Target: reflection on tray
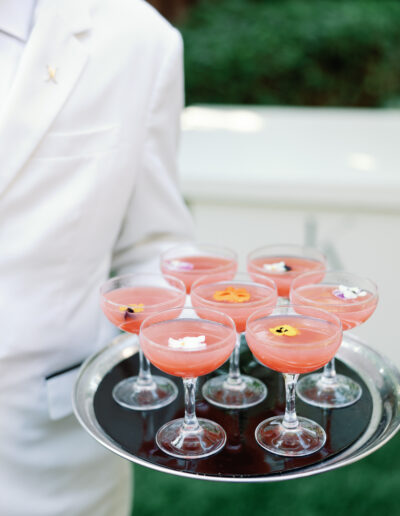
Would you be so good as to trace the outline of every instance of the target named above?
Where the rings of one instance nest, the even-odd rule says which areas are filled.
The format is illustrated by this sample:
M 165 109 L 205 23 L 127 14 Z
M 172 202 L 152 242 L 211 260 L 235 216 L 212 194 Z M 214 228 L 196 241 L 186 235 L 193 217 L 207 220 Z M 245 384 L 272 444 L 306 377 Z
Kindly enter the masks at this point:
M 268 386 L 268 397 L 260 405 L 242 410 L 228 410 L 215 407 L 206 402 L 201 396 L 201 386 L 209 377 L 202 377 L 199 382 L 196 412 L 198 416 L 208 418 L 222 425 L 227 434 L 227 442 L 225 447 L 220 453 L 204 459 L 190 460 L 181 460 L 168 456 L 158 449 L 154 439 L 157 430 L 165 423 L 173 419 L 184 416 L 183 393 L 180 383 L 176 382 L 179 387 L 179 396 L 173 404 L 156 411 L 138 412 L 125 409 L 114 402 L 111 394 L 113 386 L 124 378 L 136 373 L 138 369 L 138 359 L 137 354 L 119 363 L 103 378 L 94 397 L 94 410 L 98 422 L 105 432 L 126 451 L 147 462 L 172 470 L 210 476 L 239 477 L 247 478 L 279 474 L 319 463 L 337 454 L 357 441 L 367 428 L 372 414 L 372 399 L 367 387 L 359 375 L 338 360 L 337 365 L 338 372 L 350 376 L 361 384 L 363 389 L 363 396 L 354 406 L 333 410 L 325 410 L 305 404 L 298 399 L 296 405 L 298 414 L 316 421 L 323 426 L 327 434 L 326 445 L 317 453 L 301 458 L 284 458 L 267 452 L 260 447 L 255 440 L 254 433 L 258 424 L 268 417 L 283 414 L 285 407 L 285 396 L 282 376 L 262 366 L 255 361 L 245 345 L 241 358 L 242 370 L 244 374 L 250 374 L 261 379 Z

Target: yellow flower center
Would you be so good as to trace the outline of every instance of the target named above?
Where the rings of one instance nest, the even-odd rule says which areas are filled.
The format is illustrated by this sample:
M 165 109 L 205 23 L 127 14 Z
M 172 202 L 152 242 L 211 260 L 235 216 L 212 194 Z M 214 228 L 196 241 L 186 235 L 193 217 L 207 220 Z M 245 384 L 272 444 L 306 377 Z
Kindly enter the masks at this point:
M 213 298 L 218 301 L 223 301 L 233 303 L 240 303 L 248 301 L 251 297 L 249 292 L 244 288 L 236 288 L 231 286 L 224 289 L 226 290 L 217 291 L 213 294 Z
M 134 304 L 124 305 L 119 306 L 119 311 L 122 312 L 126 312 L 129 308 L 132 309 L 133 313 L 139 313 L 144 311 L 144 304 L 142 303 L 138 304 Z
M 289 337 L 298 335 L 300 333 L 298 329 L 289 325 L 282 325 L 269 329 L 270 332 L 276 335 L 282 335 L 289 336 Z

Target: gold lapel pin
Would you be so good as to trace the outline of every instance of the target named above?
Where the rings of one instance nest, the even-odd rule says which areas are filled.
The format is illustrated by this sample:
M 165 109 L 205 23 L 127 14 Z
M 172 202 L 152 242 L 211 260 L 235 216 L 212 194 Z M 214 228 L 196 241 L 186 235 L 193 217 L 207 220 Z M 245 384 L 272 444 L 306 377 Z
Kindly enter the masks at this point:
M 48 64 L 46 68 L 47 72 L 47 75 L 45 79 L 46 82 L 52 81 L 53 83 L 57 84 L 57 77 L 56 79 L 57 68 L 53 66 L 49 65 Z

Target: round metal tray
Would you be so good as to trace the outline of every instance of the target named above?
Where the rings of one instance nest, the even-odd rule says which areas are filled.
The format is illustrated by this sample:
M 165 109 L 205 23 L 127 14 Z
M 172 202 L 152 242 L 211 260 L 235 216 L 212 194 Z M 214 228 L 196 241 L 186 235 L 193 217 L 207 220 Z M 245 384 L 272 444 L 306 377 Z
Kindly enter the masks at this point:
M 246 453 L 237 455 L 237 459 L 233 458 L 232 472 L 228 471 L 230 462 L 214 461 L 209 469 L 205 458 L 199 461 L 172 460 L 158 450 L 153 438 L 162 417 L 171 420 L 171 410 L 162 416 L 162 411 L 136 412 L 121 408 L 114 403 L 106 389 L 108 379 L 118 367 L 126 377 L 133 373 L 129 366 L 138 350 L 137 337 L 129 335 L 120 335 L 109 345 L 85 361 L 81 368 L 75 387 L 73 398 L 74 411 L 81 425 L 101 444 L 122 457 L 143 466 L 172 474 L 216 481 L 244 482 L 277 481 L 308 476 L 327 471 L 352 463 L 370 454 L 382 446 L 398 431 L 400 424 L 400 373 L 390 361 L 352 335 L 346 335 L 338 353 L 338 369 L 342 368 L 353 373 L 364 385 L 365 395 L 363 403 L 354 405 L 353 412 L 341 412 L 350 408 L 330 411 L 302 406 L 298 413 L 305 416 L 304 409 L 318 411 L 311 414 L 325 420 L 341 415 L 332 432 L 338 434 L 331 440 L 338 442 L 347 436 L 347 419 L 364 418 L 364 425 L 356 429 L 355 438 L 347 443 L 345 448 L 340 445 L 329 453 L 322 453 L 303 461 L 293 462 L 280 458 L 280 463 L 276 462 L 277 456 L 263 458 L 270 465 L 263 474 L 236 474 L 235 460 L 240 461 L 240 468 L 247 459 Z M 96 414 L 96 396 L 105 390 L 107 395 L 101 425 Z M 136 423 L 140 442 L 140 454 L 137 445 L 130 447 L 126 440 L 134 436 Z M 251 438 L 250 434 L 239 429 L 238 441 Z M 210 407 L 221 417 L 228 417 L 230 412 Z M 235 411 L 238 429 L 244 421 L 239 421 L 238 413 L 248 414 L 244 411 Z M 269 371 L 275 383 L 282 375 Z M 259 421 L 267 417 L 260 407 L 258 417 Z M 116 424 L 122 427 L 122 433 L 113 431 Z M 122 420 L 116 421 L 115 414 L 120 414 Z M 251 442 L 250 452 L 257 450 Z M 183 405 L 181 397 L 176 403 Z M 217 471 L 220 463 L 222 471 Z M 283 411 L 281 402 L 279 408 Z

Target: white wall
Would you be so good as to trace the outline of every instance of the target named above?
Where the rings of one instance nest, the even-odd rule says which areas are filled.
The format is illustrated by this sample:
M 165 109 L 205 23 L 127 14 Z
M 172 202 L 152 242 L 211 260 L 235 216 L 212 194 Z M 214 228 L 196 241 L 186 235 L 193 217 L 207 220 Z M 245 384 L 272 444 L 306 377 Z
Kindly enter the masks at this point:
M 197 226 L 197 240 L 222 244 L 235 249 L 240 254 L 240 268 L 245 271 L 245 258 L 248 252 L 263 245 L 278 243 L 313 244 L 327 254 L 330 268 L 345 270 L 369 277 L 377 283 L 380 291 L 380 299 L 377 310 L 370 320 L 354 331 L 369 344 L 389 357 L 400 367 L 400 284 L 398 275 L 400 256 L 400 113 L 395 111 L 265 108 L 207 108 L 186 111 L 183 121 L 184 128 L 180 159 L 182 190 L 192 210 Z M 244 132 L 240 131 L 240 120 L 244 123 Z

